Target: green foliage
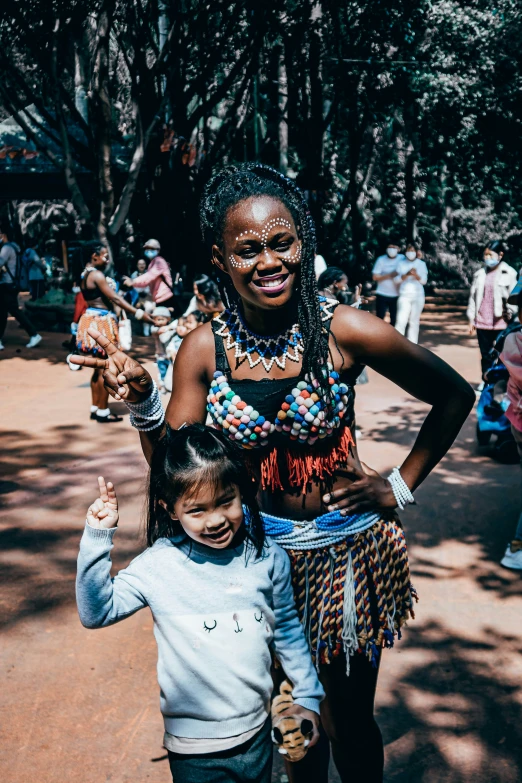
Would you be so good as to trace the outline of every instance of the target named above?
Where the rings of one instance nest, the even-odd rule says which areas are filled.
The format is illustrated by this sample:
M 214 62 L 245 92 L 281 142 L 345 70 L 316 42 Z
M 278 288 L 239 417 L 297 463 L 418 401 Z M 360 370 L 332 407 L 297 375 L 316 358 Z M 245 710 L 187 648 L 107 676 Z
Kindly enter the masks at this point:
M 439 284 L 467 282 L 486 240 L 501 237 L 509 242 L 511 264 L 522 265 L 522 186 L 520 150 L 522 139 L 522 13 L 518 0 L 281 0 L 269 5 L 246 0 L 205 2 L 170 0 L 72 0 L 13 0 L 0 21 L 0 56 L 6 77 L 0 97 L 4 116 L 32 102 L 51 111 L 50 123 L 62 111 L 68 129 L 73 166 L 87 168 L 97 183 L 103 210 L 97 225 L 121 238 L 157 233 L 180 263 L 203 264 L 207 255 L 197 245 L 196 202 L 211 167 L 227 161 L 258 158 L 289 171 L 309 194 L 310 207 L 318 223 L 320 249 L 330 263 L 345 266 L 354 281 L 363 279 L 389 235 L 401 242 L 414 238 L 421 244 Z M 114 220 L 133 156 L 139 147 L 139 131 L 153 124 L 123 220 Z M 111 16 L 106 84 L 99 84 L 100 21 L 105 11 Z M 78 116 L 78 78 L 85 86 L 88 123 Z M 110 166 L 103 170 L 103 137 L 111 142 Z M 163 12 L 169 34 L 163 53 L 159 18 Z M 97 204 L 87 203 L 93 226 L 97 220 Z M 74 123 L 81 127 L 83 136 L 70 132 Z M 105 98 L 111 107 L 108 115 L 101 112 Z M 62 147 L 57 166 L 66 159 Z M 108 198 L 107 182 L 115 196 Z

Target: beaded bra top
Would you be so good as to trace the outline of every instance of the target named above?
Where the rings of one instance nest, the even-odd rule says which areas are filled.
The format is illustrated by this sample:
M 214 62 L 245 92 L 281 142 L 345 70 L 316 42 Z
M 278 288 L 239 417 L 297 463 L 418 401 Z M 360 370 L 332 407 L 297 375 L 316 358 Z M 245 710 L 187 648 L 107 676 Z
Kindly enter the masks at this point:
M 285 439 L 296 444 L 312 446 L 320 439 L 328 438 L 338 432 L 342 425 L 353 423 L 354 385 L 343 382 L 331 364 L 328 364 L 328 379 L 332 394 L 332 404 L 328 412 L 328 402 L 321 398 L 318 381 L 306 374 L 278 380 L 267 379 L 258 381 L 233 379 L 223 342 L 230 348 L 238 344 L 241 337 L 231 313 L 226 311 L 212 320 L 216 349 L 216 369 L 207 398 L 207 409 L 215 426 L 223 431 L 242 448 L 249 450 L 265 447 L 277 440 Z M 328 333 L 337 301 L 320 297 L 323 328 Z M 289 344 L 297 357 L 299 349 L 297 325 L 290 330 Z M 250 348 L 247 334 L 242 341 L 240 351 L 243 356 Z M 249 390 L 251 397 L 243 400 L 242 389 Z M 271 404 L 274 398 L 279 401 Z M 363 368 L 357 368 L 357 373 Z

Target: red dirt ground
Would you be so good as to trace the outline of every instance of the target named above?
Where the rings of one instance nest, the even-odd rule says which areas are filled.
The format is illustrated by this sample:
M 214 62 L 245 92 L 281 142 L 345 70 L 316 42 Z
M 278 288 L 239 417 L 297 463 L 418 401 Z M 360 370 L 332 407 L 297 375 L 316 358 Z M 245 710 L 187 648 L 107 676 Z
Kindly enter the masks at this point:
M 23 348 L 27 338 L 11 319 L 0 358 L 0 414 L 2 442 L 0 554 L 2 584 L 0 610 L 4 624 L 0 657 L 3 674 L 0 699 L 2 740 L 0 779 L 5 783 L 63 783 L 74 779 L 80 783 L 168 782 L 170 778 L 163 743 L 155 669 L 156 653 L 150 617 L 145 611 L 114 627 L 94 632 L 83 629 L 77 617 L 74 598 L 75 561 L 87 506 L 95 496 L 97 475 L 102 474 L 117 484 L 122 510 L 114 561 L 119 568 L 140 551 L 139 524 L 146 466 L 129 421 L 103 428 L 89 420 L 89 372 L 69 372 L 61 344 L 65 336 L 48 333 L 33 352 Z M 514 529 L 519 507 L 520 467 L 498 464 L 476 447 L 473 413 L 451 452 L 417 494 L 418 503 L 403 514 L 411 554 L 414 582 L 421 598 L 417 614 L 397 648 L 384 654 L 376 711 L 386 744 L 386 779 L 387 783 L 516 783 L 522 779 L 522 577 L 499 567 L 499 560 Z M 411 444 L 427 408 L 371 371 L 369 385 L 359 387 L 357 406 L 362 460 L 383 472 L 400 463 Z M 420 341 L 456 367 L 471 383 L 480 380 L 476 339 L 468 337 L 462 315 L 433 311 L 425 316 Z M 140 338 L 137 353 L 150 362 L 151 344 Z M 278 760 L 273 781 L 286 780 Z

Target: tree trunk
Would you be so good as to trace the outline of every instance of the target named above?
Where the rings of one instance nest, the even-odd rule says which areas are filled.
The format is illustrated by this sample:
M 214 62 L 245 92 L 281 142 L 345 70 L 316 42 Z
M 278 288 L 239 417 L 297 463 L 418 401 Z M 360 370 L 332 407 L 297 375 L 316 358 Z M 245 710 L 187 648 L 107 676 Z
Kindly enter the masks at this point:
M 284 44 L 280 45 L 278 55 L 278 135 L 279 157 L 279 167 L 280 171 L 286 174 L 288 169 L 288 118 L 286 113 L 288 98 L 288 84 L 285 60 Z
M 98 19 L 97 32 L 97 43 L 93 74 L 92 121 L 97 149 L 98 182 L 100 194 L 100 209 L 98 227 L 100 238 L 109 241 L 108 234 L 108 227 L 114 208 L 114 190 L 111 166 L 111 138 L 112 110 L 109 91 L 110 72 L 109 74 L 110 36 L 112 21 L 112 17 L 109 11 L 111 3 L 107 1 L 102 8 Z

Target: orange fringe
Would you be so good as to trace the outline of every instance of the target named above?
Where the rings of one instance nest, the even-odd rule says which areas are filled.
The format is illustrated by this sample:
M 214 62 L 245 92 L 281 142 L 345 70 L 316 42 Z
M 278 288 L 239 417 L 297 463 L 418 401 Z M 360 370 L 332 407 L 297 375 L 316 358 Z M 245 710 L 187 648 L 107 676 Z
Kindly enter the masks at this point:
M 302 493 L 306 494 L 309 484 L 314 480 L 322 482 L 333 476 L 337 468 L 341 465 L 346 464 L 351 447 L 355 445 L 351 431 L 349 427 L 345 427 L 337 445 L 323 454 L 316 452 L 307 452 L 285 448 L 286 464 L 288 475 L 288 484 L 292 487 L 301 487 Z M 284 490 L 279 467 L 278 448 L 274 447 L 268 454 L 262 456 L 260 463 L 262 489 L 277 490 Z

